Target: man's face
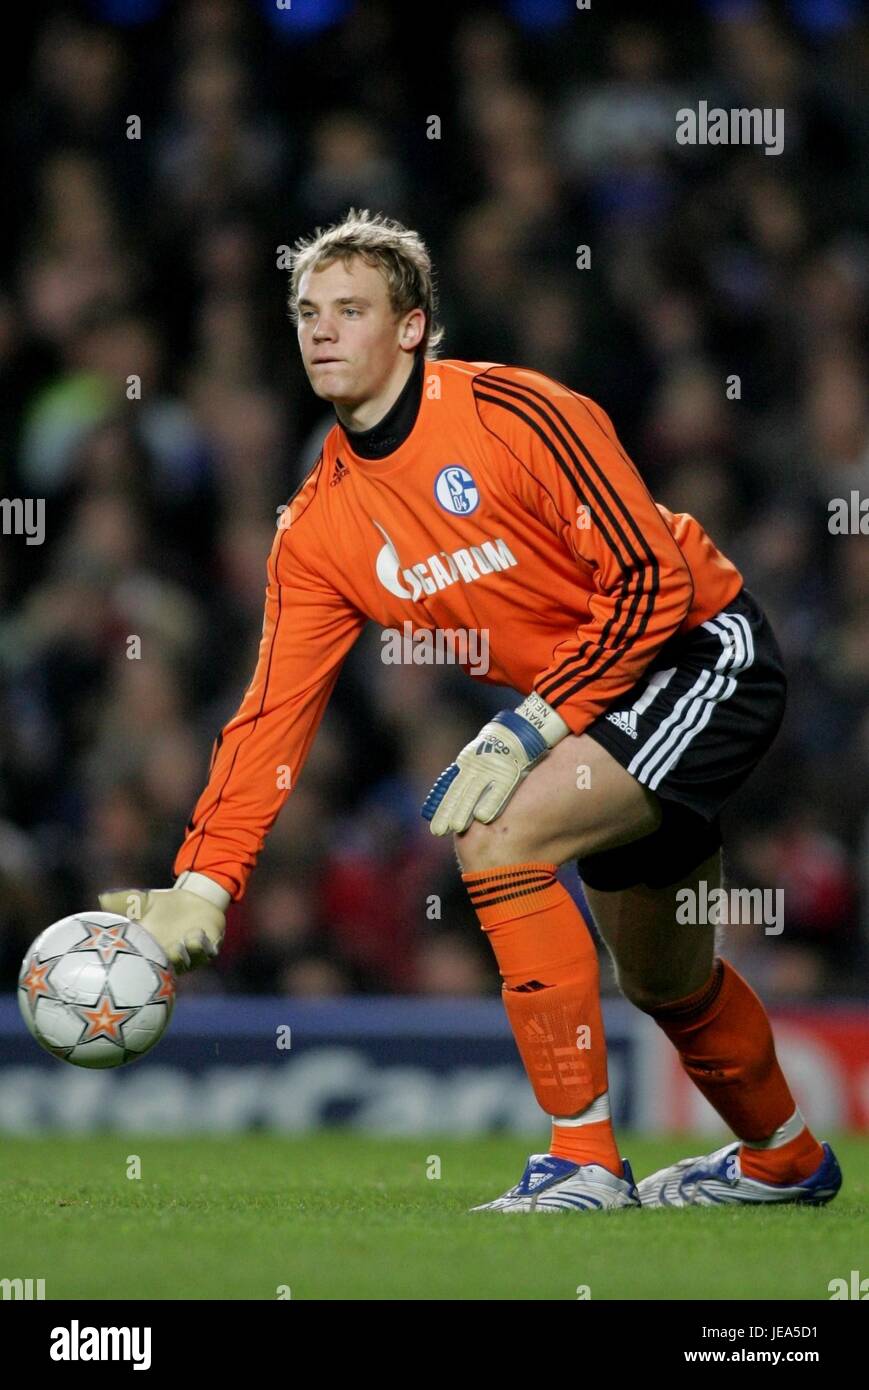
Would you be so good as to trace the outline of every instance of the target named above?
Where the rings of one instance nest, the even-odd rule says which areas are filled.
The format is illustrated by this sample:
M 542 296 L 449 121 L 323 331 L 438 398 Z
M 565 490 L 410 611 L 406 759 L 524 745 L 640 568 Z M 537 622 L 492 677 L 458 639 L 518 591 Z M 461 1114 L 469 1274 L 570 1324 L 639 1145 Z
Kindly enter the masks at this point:
M 303 273 L 298 286 L 298 337 L 304 365 L 315 394 L 324 399 L 351 407 L 377 396 L 391 378 L 403 348 L 411 345 L 404 333 L 409 321 L 425 320 L 420 309 L 396 319 L 390 305 L 387 286 L 380 272 L 355 255 L 347 267 L 338 259 L 322 270 L 312 269 Z

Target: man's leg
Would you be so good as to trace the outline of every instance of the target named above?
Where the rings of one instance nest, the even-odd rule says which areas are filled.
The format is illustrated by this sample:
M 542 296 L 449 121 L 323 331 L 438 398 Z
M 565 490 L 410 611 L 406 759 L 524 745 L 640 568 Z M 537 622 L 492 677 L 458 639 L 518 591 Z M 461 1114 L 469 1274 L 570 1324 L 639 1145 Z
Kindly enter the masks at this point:
M 517 1046 L 539 1104 L 553 1122 L 550 1153 L 575 1163 L 597 1163 L 621 1177 L 622 1166 L 611 1124 L 607 1083 L 606 1047 L 600 1006 L 597 949 L 576 903 L 556 877 L 556 867 L 574 858 L 617 846 L 650 833 L 661 823 L 659 799 L 640 785 L 606 750 L 588 736 L 568 736 L 526 777 L 500 816 L 488 826 L 475 822 L 454 841 L 464 880 L 482 927 L 491 942 L 503 980 L 502 996 Z
M 584 889 L 596 924 L 613 960 L 620 989 L 633 1004 L 652 1016 L 677 1048 L 683 1068 L 743 1144 L 739 1152 L 742 1174 L 768 1182 L 800 1181 L 815 1171 L 824 1158 L 822 1147 L 805 1125 L 777 1060 L 771 1028 L 761 1000 L 728 961 L 716 956 L 715 927 L 678 923 L 676 893 L 686 887 L 696 893 L 704 880 L 709 892 L 721 886 L 721 858 L 719 850 L 681 882 L 659 890 L 642 886 L 615 892 Z

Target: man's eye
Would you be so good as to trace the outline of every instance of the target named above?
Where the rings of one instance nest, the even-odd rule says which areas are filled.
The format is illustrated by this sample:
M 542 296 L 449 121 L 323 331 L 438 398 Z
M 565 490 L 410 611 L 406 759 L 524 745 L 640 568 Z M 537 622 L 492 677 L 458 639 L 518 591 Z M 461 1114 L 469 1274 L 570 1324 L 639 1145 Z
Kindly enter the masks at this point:
M 359 310 L 355 308 L 348 306 L 345 311 L 347 313 L 358 314 Z

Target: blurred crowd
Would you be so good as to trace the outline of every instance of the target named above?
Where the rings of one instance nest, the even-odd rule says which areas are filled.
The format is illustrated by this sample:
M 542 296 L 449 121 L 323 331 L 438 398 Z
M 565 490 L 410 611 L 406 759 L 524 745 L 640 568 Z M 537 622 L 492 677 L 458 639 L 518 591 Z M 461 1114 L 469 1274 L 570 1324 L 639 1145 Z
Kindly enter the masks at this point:
M 0 535 L 0 983 L 11 988 L 26 944 L 46 925 L 115 886 L 165 887 L 218 730 L 235 712 L 253 669 L 261 630 L 267 558 L 280 508 L 312 464 L 335 415 L 309 390 L 288 316 L 278 249 L 362 206 L 418 227 L 435 259 L 446 338 L 440 356 L 531 365 L 602 403 L 659 501 L 697 516 L 771 614 L 791 678 L 789 711 L 777 744 L 726 814 L 728 882 L 784 889 L 785 932 L 730 927 L 726 951 L 767 999 L 867 994 L 869 918 L 869 534 L 830 534 L 830 499 L 869 496 L 869 420 L 865 336 L 869 267 L 867 157 L 867 31 L 850 5 L 696 4 L 673 26 L 619 5 L 619 16 L 519 3 L 437 8 L 426 22 L 425 52 L 409 6 L 347 3 L 319 34 L 277 28 L 256 5 L 227 0 L 182 0 L 132 28 L 107 23 L 96 7 L 50 6 L 37 21 L 6 101 L 6 273 L 0 287 L 0 496 L 45 499 L 45 543 Z M 271 833 L 215 966 L 186 977 L 185 988 L 231 992 L 497 994 L 501 980 L 462 887 L 451 844 L 433 838 L 419 811 L 431 783 L 487 716 L 513 698 L 447 668 L 384 666 L 372 626 L 350 654 L 306 767 Z M 785 149 L 677 145 L 675 111 L 698 103 L 785 109 Z

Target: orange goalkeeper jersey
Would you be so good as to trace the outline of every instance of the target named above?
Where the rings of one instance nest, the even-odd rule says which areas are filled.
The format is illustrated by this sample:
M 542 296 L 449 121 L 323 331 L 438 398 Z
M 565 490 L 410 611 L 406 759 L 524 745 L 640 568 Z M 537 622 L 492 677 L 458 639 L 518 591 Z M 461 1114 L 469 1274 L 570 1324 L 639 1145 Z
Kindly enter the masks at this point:
M 421 399 L 413 427 L 394 451 L 378 459 L 359 457 L 340 423 L 331 428 L 315 466 L 283 513 L 268 561 L 263 630 L 255 672 L 237 712 L 215 739 L 207 784 L 198 800 L 173 869 L 205 872 L 239 900 L 273 821 L 300 775 L 345 657 L 369 618 L 398 634 L 452 632 L 485 634 L 488 669 L 479 679 L 542 695 L 577 735 L 635 683 L 665 641 L 718 613 L 742 587 L 742 576 L 689 514 L 674 514 L 653 500 L 600 405 L 539 373 L 519 367 L 451 360 L 425 360 Z

